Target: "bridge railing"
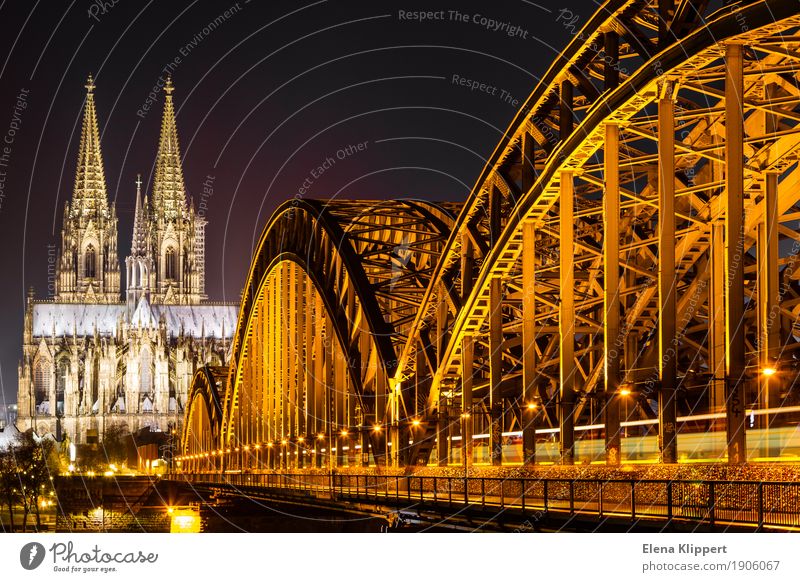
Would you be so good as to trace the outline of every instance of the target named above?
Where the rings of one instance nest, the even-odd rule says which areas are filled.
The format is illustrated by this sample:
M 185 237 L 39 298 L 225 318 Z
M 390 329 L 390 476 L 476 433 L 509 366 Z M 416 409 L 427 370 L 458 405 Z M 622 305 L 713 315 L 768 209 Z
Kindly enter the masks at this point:
M 244 495 L 268 492 L 275 494 L 313 496 L 334 500 L 369 501 L 395 507 L 445 507 L 455 510 L 467 507 L 489 511 L 511 511 L 538 518 L 549 512 L 600 518 L 613 517 L 635 520 L 688 521 L 713 527 L 740 526 L 783 529 L 800 528 L 800 482 L 627 480 L 480 477 L 379 474 L 288 473 L 176 474 L 170 478 L 200 485 L 221 486 Z

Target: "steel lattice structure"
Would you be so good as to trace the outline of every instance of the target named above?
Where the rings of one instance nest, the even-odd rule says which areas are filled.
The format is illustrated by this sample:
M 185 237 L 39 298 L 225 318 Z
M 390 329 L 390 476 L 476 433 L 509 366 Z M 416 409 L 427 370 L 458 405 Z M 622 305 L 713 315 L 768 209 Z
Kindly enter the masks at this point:
M 705 0 L 606 1 L 573 37 L 526 101 L 485 166 L 466 203 L 291 201 L 274 214 L 261 239 L 247 280 L 219 420 L 205 422 L 215 433 L 214 439 L 195 439 L 199 420 L 185 423 L 183 461 L 187 470 L 300 466 L 327 463 L 366 463 L 427 464 L 434 448 L 440 465 L 453 460 L 457 441 L 461 463 L 471 464 L 476 433 L 486 433 L 490 462 L 502 464 L 509 439 L 522 436 L 522 463 L 534 463 L 541 434 L 557 436 L 559 462 L 574 463 L 577 427 L 604 443 L 601 454 L 608 464 L 620 463 L 623 420 L 657 428 L 659 459 L 667 464 L 678 461 L 679 428 L 691 425 L 726 435 L 719 457 L 738 464 L 747 457 L 746 428 L 769 431 L 780 412 L 796 413 L 800 302 L 800 205 L 800 7 L 785 0 L 743 1 L 715 11 Z

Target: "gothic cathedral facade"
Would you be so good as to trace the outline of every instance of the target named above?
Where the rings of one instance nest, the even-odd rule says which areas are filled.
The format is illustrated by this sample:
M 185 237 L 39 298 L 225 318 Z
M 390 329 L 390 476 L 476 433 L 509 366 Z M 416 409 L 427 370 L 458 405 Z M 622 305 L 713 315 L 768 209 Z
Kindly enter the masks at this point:
M 236 323 L 238 305 L 207 301 L 205 293 L 205 219 L 197 214 L 185 188 L 170 78 L 164 84 L 165 101 L 151 196 L 142 196 L 141 180 L 137 178 L 134 218 L 130 255 L 125 260 L 125 296 L 121 295 L 117 212 L 107 193 L 95 104 L 94 81 L 89 76 L 73 196 L 65 205 L 60 249 L 56 261 L 55 297 L 37 300 L 30 292 L 24 317 L 23 353 L 19 368 L 17 429 L 24 431 L 30 429 L 81 444 L 101 442 L 110 425 L 133 434 L 142 429 L 158 432 L 180 429 L 189 388 L 195 369 L 205 364 L 224 365 Z

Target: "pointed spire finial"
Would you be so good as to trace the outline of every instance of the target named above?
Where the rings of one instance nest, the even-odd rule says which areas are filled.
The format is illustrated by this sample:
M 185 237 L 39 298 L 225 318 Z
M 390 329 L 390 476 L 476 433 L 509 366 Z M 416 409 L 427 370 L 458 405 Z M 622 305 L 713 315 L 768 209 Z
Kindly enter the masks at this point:
M 72 206 L 75 210 L 77 215 L 85 215 L 97 212 L 104 214 L 108 211 L 108 201 L 100 142 L 100 135 L 93 92 L 96 87 L 91 73 L 87 79 L 86 87 L 87 93 L 84 103 L 83 119 L 80 139 L 75 182 L 72 199 Z
M 182 168 L 172 95 L 173 87 L 171 77 L 167 77 L 164 89 L 166 95 L 162 119 L 161 131 L 155 169 L 155 173 L 152 190 L 153 194 L 153 208 L 157 218 L 163 218 L 169 221 L 188 217 L 187 199 Z
M 147 255 L 147 233 L 144 213 L 145 211 L 142 206 L 141 197 L 141 175 L 137 174 L 136 186 L 137 184 L 135 207 L 131 256 L 137 257 L 143 257 Z

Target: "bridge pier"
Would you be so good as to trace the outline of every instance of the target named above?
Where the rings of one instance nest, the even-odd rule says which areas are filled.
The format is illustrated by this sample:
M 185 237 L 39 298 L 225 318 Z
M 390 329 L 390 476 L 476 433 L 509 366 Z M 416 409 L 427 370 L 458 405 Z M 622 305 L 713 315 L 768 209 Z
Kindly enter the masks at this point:
M 535 275 L 535 249 L 536 239 L 534 222 L 528 221 L 523 224 L 523 245 L 522 254 L 523 286 L 522 312 L 523 320 L 522 324 L 523 360 L 523 386 L 520 410 L 522 423 L 523 451 L 523 464 L 529 466 L 535 464 L 536 437 L 535 432 L 535 420 L 537 415 L 538 401 L 536 390 L 537 375 L 536 364 L 536 339 L 535 318 L 536 314 L 535 293 L 536 280 Z M 527 141 L 532 141 L 527 133 Z
M 665 80 L 662 96 L 658 103 L 658 195 L 659 209 L 658 232 L 658 259 L 659 269 L 658 286 L 659 308 L 658 327 L 659 349 L 659 375 L 660 385 L 658 391 L 659 431 L 659 448 L 662 463 L 677 463 L 677 411 L 675 397 L 678 385 L 677 368 L 677 329 L 676 322 L 677 312 L 676 299 L 678 282 L 676 277 L 675 260 L 675 181 L 674 115 L 673 85 Z
M 619 392 L 621 381 L 621 362 L 624 352 L 624 338 L 620 333 L 621 292 L 620 283 L 620 234 L 619 229 L 620 207 L 619 176 L 619 126 L 611 123 L 606 125 L 606 138 L 604 152 L 604 232 L 603 236 L 604 246 L 604 340 L 605 374 L 604 407 L 606 463 L 610 465 L 618 465 L 621 461 L 621 440 L 619 406 Z
M 739 464 L 746 462 L 745 415 L 745 397 L 744 393 L 746 352 L 744 314 L 744 268 L 745 256 L 744 211 L 744 125 L 743 117 L 744 98 L 743 65 L 743 45 L 730 43 L 726 45 L 725 68 L 725 104 L 726 126 L 725 155 L 725 175 L 727 191 L 726 224 L 726 287 L 727 291 L 726 304 L 726 408 L 728 451 L 728 463 Z
M 568 466 L 574 464 L 574 424 L 575 378 L 576 371 L 574 352 L 575 328 L 574 293 L 575 285 L 573 256 L 574 252 L 574 188 L 572 171 L 562 171 L 560 178 L 560 214 L 559 245 L 560 282 L 559 323 L 560 355 L 559 422 L 560 434 L 560 462 Z
M 778 176 L 777 172 L 767 172 L 764 177 L 764 217 L 758 228 L 758 272 L 759 328 L 759 406 L 766 409 L 777 408 L 781 403 L 781 380 L 779 358 L 781 344 L 780 315 L 780 296 L 778 262 L 779 258 L 778 236 L 779 224 L 779 212 L 777 192 Z M 766 456 L 771 457 L 777 456 L 781 450 L 769 435 L 775 429 L 771 425 L 775 415 L 766 414 L 760 417 L 759 425 L 765 432 L 764 439 L 767 443 Z

